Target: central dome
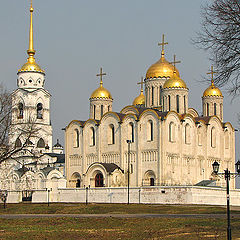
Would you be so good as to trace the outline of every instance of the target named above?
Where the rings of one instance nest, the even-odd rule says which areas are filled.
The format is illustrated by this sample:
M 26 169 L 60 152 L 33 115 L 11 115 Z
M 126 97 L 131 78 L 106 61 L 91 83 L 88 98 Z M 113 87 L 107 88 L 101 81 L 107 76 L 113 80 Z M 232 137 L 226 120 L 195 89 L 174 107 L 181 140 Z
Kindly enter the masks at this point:
M 161 58 L 157 62 L 150 66 L 150 67 L 147 71 L 146 75 L 146 79 L 155 78 L 164 78 L 162 77 L 168 78 L 172 78 L 174 70 L 175 70 L 178 77 L 180 77 L 179 71 L 170 63 L 165 59 L 164 54 L 162 54 Z
M 113 99 L 110 92 L 101 85 L 100 87 L 93 92 L 90 98 L 91 99 Z
M 183 88 L 187 89 L 186 83 L 178 76 L 176 72 L 173 72 L 173 76 L 165 82 L 163 87 L 164 89 L 169 88 Z

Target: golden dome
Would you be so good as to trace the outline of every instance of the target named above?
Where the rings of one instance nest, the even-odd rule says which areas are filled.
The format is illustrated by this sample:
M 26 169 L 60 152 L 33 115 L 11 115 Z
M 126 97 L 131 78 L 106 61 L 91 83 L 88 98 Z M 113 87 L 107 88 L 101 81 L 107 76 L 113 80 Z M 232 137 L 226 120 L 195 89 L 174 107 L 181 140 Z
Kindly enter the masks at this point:
M 134 99 L 133 104 L 133 105 L 137 106 L 135 105 L 145 105 L 145 97 L 143 93 L 143 91 L 141 91 L 140 95 Z
M 179 78 L 180 76 L 179 71 L 170 63 L 165 59 L 164 54 L 163 52 L 162 55 L 159 61 L 158 61 L 152 65 L 151 65 L 146 74 L 146 79 L 153 78 L 164 77 L 169 78 L 173 77 L 174 68 L 176 71 L 176 73 Z
M 25 72 L 37 72 L 44 73 L 44 69 L 43 71 L 40 66 L 35 62 L 35 58 L 33 61 L 30 61 L 28 58 L 28 61 L 21 67 L 22 68 L 18 70 L 18 73 Z
M 164 86 L 163 87 L 164 89 L 169 88 L 183 88 L 187 89 L 186 83 L 182 80 L 176 72 L 173 72 L 173 76 L 165 82 Z
M 215 86 L 213 82 L 212 82 L 211 86 L 210 86 L 204 91 L 203 96 L 204 97 L 211 97 L 209 96 L 218 97 L 223 97 L 221 90 L 217 87 Z
M 93 92 L 90 98 L 91 99 L 113 99 L 110 92 L 101 85 L 100 86 L 100 87 Z

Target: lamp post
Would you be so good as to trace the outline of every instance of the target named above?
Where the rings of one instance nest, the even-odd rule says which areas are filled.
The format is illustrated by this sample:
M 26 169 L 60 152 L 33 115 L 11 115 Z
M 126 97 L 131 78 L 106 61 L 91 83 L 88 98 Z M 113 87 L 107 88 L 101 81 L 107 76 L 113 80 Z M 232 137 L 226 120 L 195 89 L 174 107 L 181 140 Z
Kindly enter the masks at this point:
M 239 161 L 235 164 L 237 172 L 235 173 L 231 173 L 228 168 L 225 171 L 224 169 L 224 173 L 218 173 L 220 164 L 216 161 L 212 164 L 213 168 L 213 172 L 215 175 L 219 175 L 221 177 L 225 178 L 226 182 L 227 198 L 227 239 L 230 240 L 232 239 L 231 234 L 230 216 L 230 201 L 229 186 L 229 182 L 231 178 L 235 178 L 236 176 L 240 176 L 240 160 L 237 160 Z
M 130 181 L 130 145 L 132 142 L 131 140 L 127 140 L 128 148 L 128 163 L 127 178 L 128 183 L 127 181 L 128 198 L 128 205 L 130 202 L 130 187 L 129 189 Z

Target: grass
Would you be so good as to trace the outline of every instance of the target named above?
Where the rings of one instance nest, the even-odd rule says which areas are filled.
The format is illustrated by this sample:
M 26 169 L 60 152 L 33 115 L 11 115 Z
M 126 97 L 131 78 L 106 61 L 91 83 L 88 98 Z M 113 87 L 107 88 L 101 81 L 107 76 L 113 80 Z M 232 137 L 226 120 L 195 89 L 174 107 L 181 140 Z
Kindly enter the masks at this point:
M 113 240 L 125 239 L 130 240 L 156 240 L 160 239 L 173 240 L 181 240 L 216 239 L 221 240 L 226 239 L 226 219 L 216 218 L 208 219 L 206 215 L 206 218 L 149 218 L 76 218 L 72 217 L 64 218 L 34 218 L 0 219 L 0 239 L 13 240 L 22 240 L 26 239 L 47 240 L 65 239 L 80 240 L 90 239 Z M 183 205 L 154 205 L 132 204 L 128 205 L 124 204 L 88 204 L 87 206 L 83 204 L 50 204 L 49 208 L 46 204 L 7 204 L 7 210 L 0 206 L 0 214 L 4 214 L 55 213 L 63 214 L 64 213 L 98 213 L 102 214 L 107 213 L 141 213 L 192 214 L 196 213 L 207 214 L 225 213 L 227 211 L 223 207 L 209 206 Z M 231 222 L 233 239 L 240 239 L 240 218 L 233 218 Z M 233 213 L 240 213 L 235 211 Z
M 141 213 L 171 214 L 226 214 L 226 209 L 222 207 L 216 206 L 188 205 L 161 205 L 139 204 L 129 204 L 131 205 L 123 204 L 94 204 L 92 203 L 87 205 L 83 204 L 70 204 L 58 203 L 50 204 L 49 208 L 46 204 L 27 204 L 22 203 L 18 204 L 7 204 L 7 208 L 5 210 L 0 204 L 0 214 L 95 214 L 118 213 L 124 213 L 128 214 Z M 240 213 L 240 211 L 231 211 L 235 213 Z

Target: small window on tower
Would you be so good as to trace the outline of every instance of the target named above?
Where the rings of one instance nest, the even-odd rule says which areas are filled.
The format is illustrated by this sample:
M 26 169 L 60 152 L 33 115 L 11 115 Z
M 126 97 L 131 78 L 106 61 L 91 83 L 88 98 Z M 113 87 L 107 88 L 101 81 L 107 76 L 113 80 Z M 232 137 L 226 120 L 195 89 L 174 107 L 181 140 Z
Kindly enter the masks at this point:
M 24 104 L 20 103 L 18 105 L 18 118 L 21 119 L 23 118 L 23 105 Z
M 37 106 L 37 119 L 42 119 L 43 117 L 43 107 L 42 103 L 38 103 Z

